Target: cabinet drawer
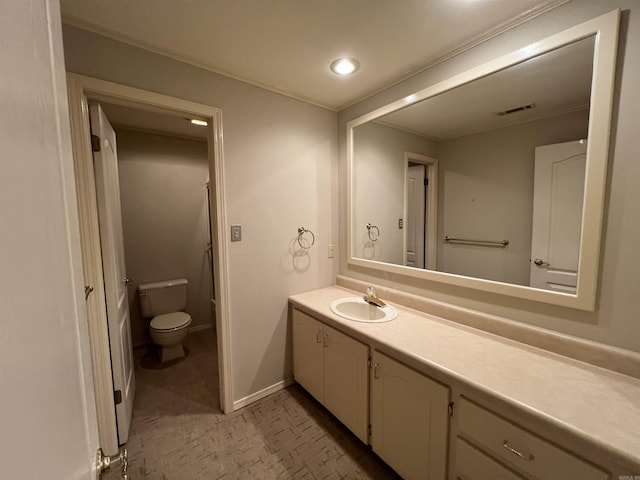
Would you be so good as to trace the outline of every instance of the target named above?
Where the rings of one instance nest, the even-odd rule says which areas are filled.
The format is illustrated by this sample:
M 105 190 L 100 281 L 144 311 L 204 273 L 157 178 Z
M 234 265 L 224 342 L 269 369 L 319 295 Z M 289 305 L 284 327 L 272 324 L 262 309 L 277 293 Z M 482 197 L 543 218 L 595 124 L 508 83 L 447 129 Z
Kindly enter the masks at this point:
M 456 478 L 467 480 L 524 480 L 522 477 L 514 473 L 492 459 L 462 439 L 457 438 L 456 443 Z
M 555 480 L 559 478 L 574 478 L 584 480 L 603 480 L 611 478 L 607 473 L 584 461 L 572 455 L 516 425 L 476 405 L 461 397 L 458 413 L 458 425 L 460 433 L 476 442 L 480 446 L 492 452 L 496 457 L 504 460 L 541 480 Z

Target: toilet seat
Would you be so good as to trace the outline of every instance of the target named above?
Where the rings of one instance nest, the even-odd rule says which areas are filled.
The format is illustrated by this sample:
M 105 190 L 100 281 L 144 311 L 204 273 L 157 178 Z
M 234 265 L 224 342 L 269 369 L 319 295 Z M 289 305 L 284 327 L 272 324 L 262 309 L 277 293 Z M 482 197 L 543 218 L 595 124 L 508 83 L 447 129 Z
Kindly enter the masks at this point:
M 184 312 L 173 312 L 171 313 L 159 315 L 153 318 L 150 323 L 150 328 L 155 331 L 160 332 L 165 332 L 177 330 L 188 326 L 191 322 L 191 316 Z

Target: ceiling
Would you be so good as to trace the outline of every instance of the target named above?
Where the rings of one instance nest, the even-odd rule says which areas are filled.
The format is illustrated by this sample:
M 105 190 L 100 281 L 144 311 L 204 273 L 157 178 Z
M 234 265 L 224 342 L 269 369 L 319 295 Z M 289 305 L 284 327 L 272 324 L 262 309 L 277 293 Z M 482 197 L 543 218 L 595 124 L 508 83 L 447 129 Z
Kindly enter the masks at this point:
M 190 119 L 173 115 L 150 111 L 102 102 L 100 103 L 109 121 L 116 129 L 120 128 L 131 129 L 149 133 L 162 134 L 197 140 L 206 141 L 207 137 L 207 128 L 205 127 L 191 124 Z
M 277 0 L 134 0 L 60 0 L 64 22 L 143 48 L 334 110 L 339 110 L 411 75 L 467 46 L 471 45 L 569 0 Z M 361 69 L 350 77 L 338 77 L 329 70 L 329 63 L 341 56 L 355 57 L 361 63 Z
M 424 136 L 437 141 L 455 138 L 578 111 L 589 111 L 595 38 L 592 36 L 557 49 L 456 88 L 380 118 L 377 122 Z M 500 116 L 496 113 L 527 105 L 535 105 L 531 109 Z

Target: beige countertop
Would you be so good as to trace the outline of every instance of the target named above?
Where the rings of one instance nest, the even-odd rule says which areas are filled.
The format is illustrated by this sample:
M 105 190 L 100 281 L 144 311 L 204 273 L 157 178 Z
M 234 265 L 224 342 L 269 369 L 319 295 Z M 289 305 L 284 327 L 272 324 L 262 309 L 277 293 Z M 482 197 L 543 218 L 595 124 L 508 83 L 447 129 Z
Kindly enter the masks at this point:
M 392 303 L 398 311 L 398 317 L 393 321 L 382 323 L 366 323 L 347 320 L 330 311 L 332 301 L 346 297 L 363 295 L 358 292 L 335 286 L 296 295 L 289 297 L 292 305 L 315 315 L 326 323 L 369 343 L 405 357 L 413 365 L 424 365 L 424 374 L 434 369 L 458 381 L 515 406 L 585 440 L 621 460 L 640 467 L 640 380 L 556 354 Z

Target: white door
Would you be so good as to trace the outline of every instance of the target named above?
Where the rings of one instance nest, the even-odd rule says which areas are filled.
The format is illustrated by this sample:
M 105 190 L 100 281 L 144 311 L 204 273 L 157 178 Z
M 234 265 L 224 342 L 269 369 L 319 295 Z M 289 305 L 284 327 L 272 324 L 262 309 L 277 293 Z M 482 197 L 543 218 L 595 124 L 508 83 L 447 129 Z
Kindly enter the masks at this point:
M 117 427 L 119 444 L 127 443 L 135 391 L 135 384 L 128 303 L 127 281 L 126 277 L 118 173 L 116 135 L 108 120 L 99 104 L 91 102 L 90 107 L 91 133 L 99 138 L 99 149 L 94 148 L 94 163 L 104 277 L 114 390 L 121 393 L 121 401 L 116 406 Z
M 405 221 L 406 251 L 406 265 L 418 268 L 425 268 L 425 222 L 426 200 L 426 187 L 425 183 L 426 173 L 426 165 L 416 165 L 407 167 L 407 217 Z
M 537 147 L 535 155 L 535 168 L 532 237 L 530 272 L 530 285 L 533 287 L 575 294 L 576 290 L 584 190 L 586 154 L 586 141 L 574 141 L 565 143 Z

